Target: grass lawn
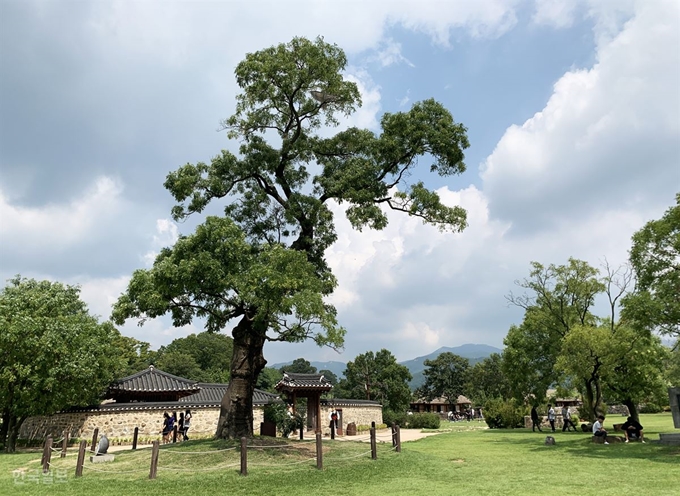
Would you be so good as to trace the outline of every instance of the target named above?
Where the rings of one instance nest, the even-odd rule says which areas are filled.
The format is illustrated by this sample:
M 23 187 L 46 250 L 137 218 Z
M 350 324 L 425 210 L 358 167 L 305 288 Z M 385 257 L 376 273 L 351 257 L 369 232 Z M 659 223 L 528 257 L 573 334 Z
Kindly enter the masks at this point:
M 150 449 L 118 452 L 114 463 L 93 465 L 87 462 L 83 478 L 74 478 L 75 454 L 63 459 L 53 454 L 54 474 L 61 475 L 63 482 L 47 484 L 39 474 L 40 452 L 0 454 L 0 494 L 14 495 L 33 494 L 169 495 L 220 494 L 253 495 L 330 494 L 334 495 L 469 494 L 534 495 L 551 492 L 563 495 L 608 495 L 635 494 L 680 495 L 680 448 L 663 446 L 653 442 L 603 445 L 591 444 L 589 434 L 556 432 L 556 446 L 544 446 L 545 434 L 526 430 L 490 430 L 481 428 L 485 424 L 473 423 L 442 424 L 443 434 L 403 444 L 401 455 L 393 452 L 390 444 L 379 444 L 378 460 L 372 462 L 368 443 L 324 441 L 324 471 L 316 470 L 314 444 L 284 443 L 265 438 L 252 441 L 270 445 L 274 442 L 282 443 L 282 447 L 248 450 L 249 472 L 247 478 L 239 475 L 239 455 L 230 442 L 194 441 L 160 449 L 158 479 L 148 480 Z M 649 442 L 658 439 L 658 432 L 674 432 L 670 413 L 640 416 Z M 25 469 L 25 478 L 15 480 L 13 470 Z M 610 416 L 604 424 L 609 428 L 621 417 Z M 38 483 L 28 480 L 31 474 L 37 477 Z

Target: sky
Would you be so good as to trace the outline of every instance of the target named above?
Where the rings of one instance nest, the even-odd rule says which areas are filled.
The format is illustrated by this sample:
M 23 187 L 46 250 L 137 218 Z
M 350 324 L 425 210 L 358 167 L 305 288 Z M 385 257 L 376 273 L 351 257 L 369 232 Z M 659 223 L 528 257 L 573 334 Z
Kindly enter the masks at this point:
M 467 209 L 469 226 L 462 233 L 448 234 L 392 211 L 387 229 L 353 231 L 339 206 L 332 205 L 339 239 L 326 254 L 340 285 L 330 298 L 347 333 L 343 353 L 306 344 L 267 343 L 264 356 L 271 363 L 304 359 L 350 361 L 359 354 L 387 348 L 401 361 L 428 354 L 440 347 L 476 343 L 501 347 L 510 325 L 521 323 L 522 310 L 509 306 L 506 297 L 530 271 L 530 262 L 565 264 L 571 256 L 599 266 L 606 260 L 614 266 L 626 262 L 632 234 L 671 206 L 680 187 L 680 4 L 671 0 L 562 0 L 351 1 L 62 1 L 0 0 L 0 281 L 20 276 L 79 285 L 91 312 L 105 320 L 135 269 L 150 267 L 156 253 L 196 225 L 171 221 L 172 198 L 162 185 L 167 174 L 186 163 L 207 162 L 224 148 L 236 152 L 239 146 L 218 129 L 222 120 L 233 113 L 237 91 L 233 69 L 249 53 L 301 36 L 320 36 L 344 49 L 349 60 L 345 76 L 358 83 L 364 107 L 342 123 L 377 130 L 381 114 L 406 110 L 417 101 L 435 97 L 468 129 L 467 172 L 456 177 L 431 177 L 426 159 L 414 177 L 437 191 L 445 203 Z M 129 320 L 120 331 L 157 347 L 202 329 L 201 322 L 175 329 L 169 318 L 158 318 L 141 327 Z

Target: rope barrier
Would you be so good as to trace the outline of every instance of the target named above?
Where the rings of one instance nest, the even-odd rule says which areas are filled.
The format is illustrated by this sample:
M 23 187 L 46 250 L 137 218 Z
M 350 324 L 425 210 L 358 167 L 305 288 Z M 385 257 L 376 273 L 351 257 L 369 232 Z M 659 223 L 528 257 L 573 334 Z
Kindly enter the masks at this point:
M 163 467 L 159 466 L 158 470 L 174 471 L 181 472 L 206 472 L 216 470 L 220 470 L 233 467 L 240 466 L 240 461 L 235 463 L 227 464 L 207 468 L 197 469 L 191 469 L 171 467 Z
M 370 455 L 372 450 L 368 450 L 370 451 L 363 452 L 356 455 L 347 456 L 345 457 L 333 458 L 329 461 L 335 462 L 333 461 L 340 461 L 353 459 L 358 458 L 362 456 Z
M 191 455 L 202 454 L 210 454 L 227 451 L 235 450 L 237 447 L 230 447 L 232 448 L 227 448 L 215 450 L 207 451 L 177 451 L 169 449 L 164 449 L 162 453 L 175 454 Z
M 83 467 L 89 470 L 100 473 L 123 474 L 130 474 L 143 472 L 147 472 L 150 470 L 148 469 L 140 469 L 129 471 L 115 471 L 103 470 L 97 469 L 88 465 L 84 464 Z
M 315 461 L 317 457 L 310 457 L 312 458 L 304 459 L 299 461 L 286 463 L 269 464 L 263 463 L 248 463 L 248 467 L 254 466 L 255 467 L 283 467 L 302 464 L 303 463 L 307 463 L 311 461 Z

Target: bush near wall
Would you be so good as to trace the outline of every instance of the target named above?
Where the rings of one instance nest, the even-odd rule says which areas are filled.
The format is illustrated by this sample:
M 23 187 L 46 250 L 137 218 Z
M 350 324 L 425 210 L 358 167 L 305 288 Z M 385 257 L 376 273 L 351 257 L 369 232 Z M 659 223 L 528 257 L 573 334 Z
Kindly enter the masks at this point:
M 499 398 L 490 400 L 484 405 L 484 418 L 489 428 L 515 428 L 524 427 L 524 416 L 526 412 L 524 407 L 520 406 L 513 400 L 504 400 Z
M 384 410 L 383 413 L 383 419 L 384 423 L 390 426 L 394 423 L 400 426 L 405 426 L 408 421 L 409 416 L 405 413 L 399 413 L 388 410 Z
M 438 429 L 440 426 L 441 418 L 435 413 L 417 413 L 408 416 L 408 422 L 406 426 L 408 428 L 418 429 L 419 428 Z

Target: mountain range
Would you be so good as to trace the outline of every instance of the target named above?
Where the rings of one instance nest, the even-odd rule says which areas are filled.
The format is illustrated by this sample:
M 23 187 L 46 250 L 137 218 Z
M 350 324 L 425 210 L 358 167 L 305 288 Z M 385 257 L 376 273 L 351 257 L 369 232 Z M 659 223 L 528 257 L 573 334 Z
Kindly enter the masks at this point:
M 470 364 L 473 365 L 487 357 L 493 353 L 501 353 L 502 350 L 489 345 L 479 344 L 465 344 L 457 347 L 442 347 L 427 355 L 400 362 L 399 363 L 407 367 L 413 376 L 410 386 L 413 390 L 423 384 L 424 380 L 425 360 L 431 360 L 437 358 L 441 353 L 450 352 L 470 360 Z M 313 361 L 309 363 L 318 370 L 329 370 L 335 374 L 338 378 L 343 378 L 347 363 L 338 361 L 331 361 L 323 362 Z M 292 361 L 270 365 L 274 368 L 278 369 L 286 365 L 290 365 Z

